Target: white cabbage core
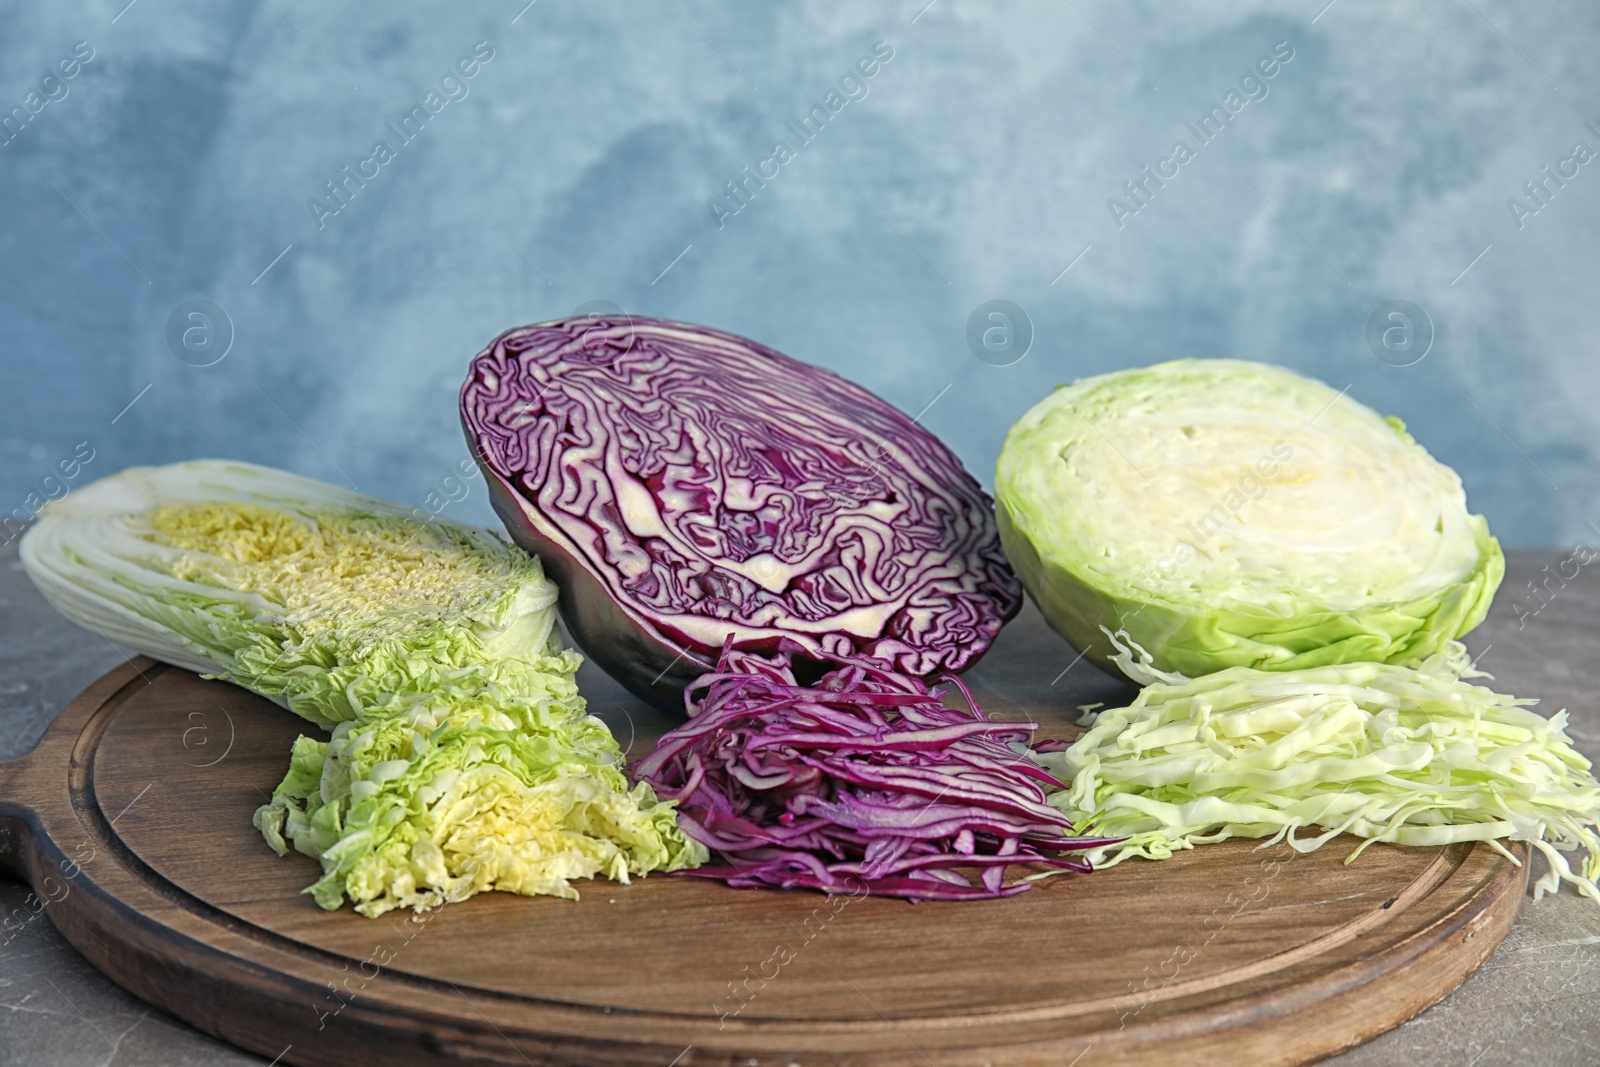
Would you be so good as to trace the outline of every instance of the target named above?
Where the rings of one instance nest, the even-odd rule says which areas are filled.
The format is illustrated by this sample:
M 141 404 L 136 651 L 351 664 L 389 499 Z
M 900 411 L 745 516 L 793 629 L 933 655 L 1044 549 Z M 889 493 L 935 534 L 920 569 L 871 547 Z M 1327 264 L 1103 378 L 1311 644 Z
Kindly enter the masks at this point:
M 1000 478 L 1016 486 L 1026 509 L 1018 519 L 1048 558 L 1096 573 L 1112 589 L 1140 589 L 1177 601 L 1204 599 L 1291 613 L 1309 600 L 1334 611 L 1412 600 L 1458 583 L 1473 571 L 1480 554 L 1458 477 L 1371 410 L 1328 387 L 1276 368 L 1234 361 L 1182 361 L 1113 381 L 1109 375 L 1059 390 L 1027 415 L 1015 441 L 1019 453 L 1054 456 L 1053 462 L 1003 456 Z

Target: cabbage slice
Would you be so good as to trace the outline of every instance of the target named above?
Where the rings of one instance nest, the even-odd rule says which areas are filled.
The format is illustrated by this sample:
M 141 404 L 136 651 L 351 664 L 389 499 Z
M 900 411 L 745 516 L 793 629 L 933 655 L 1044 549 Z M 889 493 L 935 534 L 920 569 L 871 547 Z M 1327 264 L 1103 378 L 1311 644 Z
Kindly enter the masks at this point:
M 300 737 L 287 775 L 253 821 L 279 854 L 291 846 L 322 861 L 325 876 L 308 890 L 322 907 L 337 908 L 346 896 L 370 917 L 401 906 L 422 909 L 489 889 L 576 897 L 570 880 L 603 874 L 615 878 L 703 863 L 706 851 L 677 830 L 673 803 L 660 803 L 648 787 L 630 787 L 620 770 L 622 755 L 605 725 L 587 714 L 573 677 L 582 659 L 561 645 L 555 619 L 556 589 L 537 560 L 488 531 L 447 521 L 420 522 L 397 504 L 249 463 L 199 461 L 156 468 L 130 468 L 49 506 L 22 542 L 21 560 L 40 590 L 69 618 L 162 660 L 240 684 L 333 731 L 331 741 Z
M 1479 676 L 1460 642 L 1452 642 L 1417 668 L 1371 663 L 1334 665 L 1285 673 L 1233 668 L 1192 680 L 1154 674 L 1122 646 L 1126 633 L 1110 637 L 1128 674 L 1149 683 L 1130 706 L 1100 712 L 1091 728 L 1066 749 L 1037 757 L 1069 787 L 1051 798 L 1081 833 L 1126 840 L 1085 854 L 1097 868 L 1131 857 L 1166 858 L 1176 850 L 1233 837 L 1284 839 L 1300 853 L 1315 850 L 1342 832 L 1365 838 L 1347 862 L 1375 841 L 1421 846 L 1483 840 L 1509 857 L 1501 839 L 1528 841 L 1548 858 L 1550 871 L 1535 884 L 1536 899 L 1565 881 L 1600 903 L 1600 782 L 1565 733 L 1566 711 L 1547 719 L 1526 709 L 1536 701 L 1511 697 L 1463 679 Z M 1580 848 L 1587 854 L 1576 871 L 1561 853 Z
M 1364 660 L 1415 665 L 1482 621 L 1504 573 L 1503 555 L 1482 517 L 1468 513 L 1460 479 L 1415 442 L 1402 426 L 1328 387 L 1281 368 L 1234 360 L 1183 360 L 1081 380 L 1046 397 L 1011 428 L 999 461 L 995 483 L 999 530 L 1015 570 L 1053 628 L 1108 670 L 1113 654 L 1099 628 L 1126 629 L 1162 669 L 1198 675 L 1232 666 L 1285 670 Z

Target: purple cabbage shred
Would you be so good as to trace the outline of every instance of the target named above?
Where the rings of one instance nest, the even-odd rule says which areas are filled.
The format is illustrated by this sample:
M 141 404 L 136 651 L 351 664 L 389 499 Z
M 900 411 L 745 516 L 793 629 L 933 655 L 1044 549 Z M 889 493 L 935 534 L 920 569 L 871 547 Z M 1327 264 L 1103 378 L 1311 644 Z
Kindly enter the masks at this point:
M 636 777 L 679 804 L 679 826 L 727 862 L 682 873 L 722 879 L 733 887 L 807 887 L 831 893 L 867 893 L 918 900 L 961 900 L 1009 896 L 1030 889 L 1030 883 L 1003 884 L 1008 866 L 1028 864 L 1088 872 L 1088 864 L 1067 854 L 1107 842 L 1071 836 L 1072 824 L 1046 801 L 1043 785 L 1062 785 L 1023 753 L 1036 723 L 990 721 L 957 678 L 950 678 L 971 710 L 948 709 L 925 683 L 859 657 L 834 657 L 837 666 L 812 686 L 799 685 L 790 667 L 790 655 L 807 650 L 788 643 L 775 658 L 724 649 L 716 671 L 691 682 L 684 696 L 691 720 L 663 736 L 653 752 L 633 768 Z

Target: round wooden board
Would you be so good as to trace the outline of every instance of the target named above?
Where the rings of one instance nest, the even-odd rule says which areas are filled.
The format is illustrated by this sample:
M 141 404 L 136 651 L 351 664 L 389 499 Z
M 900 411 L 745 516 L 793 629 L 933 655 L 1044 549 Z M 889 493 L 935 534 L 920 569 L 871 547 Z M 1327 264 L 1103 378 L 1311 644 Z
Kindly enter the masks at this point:
M 1347 867 L 1345 840 L 1308 855 L 1230 841 L 1155 864 L 1133 861 L 1090 875 L 1047 879 L 1030 892 L 994 902 L 922 903 L 729 888 L 694 878 L 656 876 L 628 885 L 586 882 L 581 902 L 487 894 L 416 920 L 394 913 L 377 920 L 319 909 L 299 891 L 319 873 L 308 857 L 272 855 L 249 820 L 282 775 L 292 738 L 310 728 L 286 711 L 235 687 L 142 659 L 110 673 L 76 698 L 29 758 L 0 766 L 0 856 L 30 880 L 54 923 L 90 961 L 137 996 L 209 1033 L 287 1064 L 342 1065 L 354 1063 L 587 1065 L 984 1064 L 1297 1064 L 1313 1062 L 1398 1024 L 1451 991 L 1501 944 L 1523 901 L 1527 874 L 1480 845 L 1418 850 L 1376 845 Z M 1040 625 L 1032 618 L 1007 655 L 973 674 L 982 699 L 1011 719 L 1038 695 L 1010 681 Z M 602 710 L 637 756 L 669 722 L 616 701 Z M 1075 714 L 1065 708 L 1040 715 L 1061 733 Z

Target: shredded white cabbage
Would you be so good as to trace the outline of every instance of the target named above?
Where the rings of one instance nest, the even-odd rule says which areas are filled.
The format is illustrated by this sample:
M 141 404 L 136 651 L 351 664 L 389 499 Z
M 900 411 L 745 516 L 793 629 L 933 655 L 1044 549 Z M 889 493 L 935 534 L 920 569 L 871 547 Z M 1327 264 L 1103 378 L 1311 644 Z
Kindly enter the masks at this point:
M 1549 860 L 1550 871 L 1535 884 L 1535 899 L 1567 882 L 1600 904 L 1600 784 L 1565 732 L 1565 710 L 1547 719 L 1527 709 L 1534 701 L 1516 698 L 1462 680 L 1479 676 L 1461 643 L 1454 641 L 1416 668 L 1370 663 L 1345 664 L 1288 672 L 1264 672 L 1240 666 L 1195 679 L 1152 680 L 1129 707 L 1101 711 L 1093 727 L 1066 750 L 1036 757 L 1069 785 L 1051 799 L 1082 833 L 1125 839 L 1085 856 L 1100 867 L 1131 857 L 1166 858 L 1175 850 L 1234 837 L 1269 838 L 1309 853 L 1344 832 L 1367 839 L 1345 861 L 1350 862 L 1374 841 L 1423 846 L 1482 840 L 1515 861 L 1500 840 L 1527 841 Z M 1112 636 L 1123 669 L 1149 670 L 1148 657 L 1123 634 Z M 1581 848 L 1587 855 L 1575 871 L 1562 852 Z M 1314 828 L 1315 836 L 1297 839 L 1296 833 Z

